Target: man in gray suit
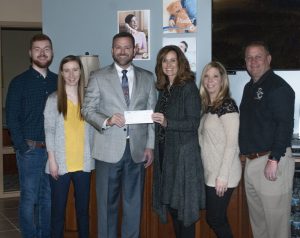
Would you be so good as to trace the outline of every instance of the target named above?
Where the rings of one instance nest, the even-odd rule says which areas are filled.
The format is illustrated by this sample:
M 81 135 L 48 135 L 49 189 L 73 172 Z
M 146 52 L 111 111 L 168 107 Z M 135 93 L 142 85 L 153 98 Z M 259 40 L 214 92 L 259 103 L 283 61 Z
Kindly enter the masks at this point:
M 141 68 L 134 66 L 132 63 L 136 50 L 133 36 L 129 33 L 122 32 L 113 36 L 112 49 L 112 55 L 114 63 L 93 73 L 90 78 L 86 92 L 83 108 L 83 113 L 87 121 L 97 129 L 94 139 L 94 144 L 92 154 L 96 161 L 96 184 L 98 215 L 98 237 L 105 238 L 117 238 L 118 210 L 120 193 L 122 193 L 122 205 L 123 209 L 122 226 L 122 237 L 139 237 L 139 231 L 142 206 L 145 168 L 151 165 L 153 159 L 154 137 L 154 128 L 153 124 L 141 124 L 125 125 L 124 111 L 141 110 L 147 110 L 154 109 L 156 102 L 156 94 L 154 78 L 152 73 Z

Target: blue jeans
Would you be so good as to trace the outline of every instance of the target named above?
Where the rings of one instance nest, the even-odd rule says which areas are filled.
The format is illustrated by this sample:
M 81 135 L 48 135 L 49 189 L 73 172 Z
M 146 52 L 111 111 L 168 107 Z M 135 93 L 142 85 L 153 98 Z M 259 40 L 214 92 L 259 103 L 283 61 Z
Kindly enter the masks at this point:
M 76 212 L 77 223 L 79 238 L 89 238 L 89 209 L 90 187 L 90 177 L 91 173 L 87 172 L 79 171 L 74 172 L 70 172 L 60 176 L 57 180 L 53 179 L 51 175 L 49 175 L 50 180 L 51 192 L 52 207 L 51 214 L 51 238 L 64 238 L 64 230 L 65 212 L 69 190 L 70 184 L 72 180 L 74 188 L 74 193 Z
M 50 227 L 51 205 L 51 200 L 49 180 L 48 176 L 45 172 L 45 167 L 47 160 L 47 153 L 46 149 L 40 148 L 32 148 L 31 150 L 23 154 L 17 151 L 16 156 L 19 173 L 20 191 L 19 220 L 21 232 L 23 238 L 50 238 Z

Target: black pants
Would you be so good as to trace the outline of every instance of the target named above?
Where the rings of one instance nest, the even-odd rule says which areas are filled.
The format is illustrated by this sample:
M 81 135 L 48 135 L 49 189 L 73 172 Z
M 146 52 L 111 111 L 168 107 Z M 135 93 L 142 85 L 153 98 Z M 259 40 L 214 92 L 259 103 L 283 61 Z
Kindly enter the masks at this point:
M 212 187 L 206 186 L 206 220 L 209 226 L 213 229 L 216 234 L 218 238 L 233 238 L 232 232 L 227 218 L 227 208 L 234 188 L 228 188 L 223 197 L 216 196 L 216 192 L 215 187 Z
M 187 227 L 185 226 L 184 225 L 182 221 L 178 220 L 177 210 L 169 207 L 169 209 L 168 209 L 173 221 L 173 225 L 176 237 L 177 238 L 195 238 L 195 223 Z
M 64 238 L 64 231 L 65 213 L 70 183 L 73 182 L 74 188 L 74 194 L 75 202 L 76 214 L 78 229 L 78 237 L 83 238 L 89 238 L 89 210 L 90 188 L 90 179 L 91 173 L 87 172 L 79 171 L 74 172 L 69 172 L 58 177 L 60 178 L 56 180 L 49 174 L 51 189 L 51 238 Z

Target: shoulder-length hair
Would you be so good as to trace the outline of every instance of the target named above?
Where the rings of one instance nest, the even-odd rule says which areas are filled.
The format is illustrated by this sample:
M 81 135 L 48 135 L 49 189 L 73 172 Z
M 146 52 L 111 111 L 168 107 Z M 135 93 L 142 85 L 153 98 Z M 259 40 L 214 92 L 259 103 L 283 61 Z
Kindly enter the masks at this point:
M 216 61 L 212 61 L 205 66 L 202 72 L 200 84 L 200 94 L 203 112 L 207 111 L 208 106 L 212 106 L 213 110 L 217 108 L 222 104 L 225 99 L 230 98 L 229 81 L 226 69 L 225 68 L 221 63 Z M 204 86 L 204 78 L 207 72 L 207 71 L 212 68 L 216 68 L 219 72 L 221 76 L 222 81 L 221 82 L 221 87 L 213 103 L 212 101 L 211 103 L 209 95 L 207 91 Z
M 173 45 L 169 45 L 160 49 L 160 50 L 157 56 L 155 69 L 156 77 L 157 77 L 156 88 L 159 90 L 163 90 L 167 88 L 169 84 L 169 80 L 167 76 L 168 75 L 165 75 L 163 71 L 162 64 L 167 54 L 172 51 L 176 53 L 177 57 L 178 65 L 178 71 L 173 83 L 174 87 L 176 85 L 184 85 L 186 81 L 192 80 L 196 80 L 194 74 L 191 70 L 189 63 L 186 57 L 182 51 L 178 46 Z
M 84 82 L 85 80 L 84 75 L 84 71 L 82 63 L 79 57 L 77 56 L 72 55 L 68 55 L 61 60 L 59 68 L 58 79 L 57 100 L 57 106 L 58 112 L 63 114 L 63 115 L 66 120 L 67 112 L 67 96 L 65 88 L 65 81 L 62 74 L 64 65 L 69 62 L 74 62 L 78 63 L 80 70 L 80 78 L 78 84 L 78 88 L 77 92 L 79 109 L 78 111 L 78 115 L 81 120 L 83 120 L 83 117 L 81 113 L 82 103 L 83 105 L 84 89 Z

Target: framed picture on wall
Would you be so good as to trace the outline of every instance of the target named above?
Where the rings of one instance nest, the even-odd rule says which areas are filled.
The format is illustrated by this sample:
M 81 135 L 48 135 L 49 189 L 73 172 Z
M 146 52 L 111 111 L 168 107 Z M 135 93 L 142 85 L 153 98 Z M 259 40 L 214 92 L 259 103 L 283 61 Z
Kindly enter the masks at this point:
M 128 10 L 124 11 L 118 11 L 118 32 L 127 32 L 131 33 L 134 37 L 137 50 L 136 56 L 135 56 L 134 60 L 150 60 L 150 10 Z
M 197 0 L 163 0 L 163 33 L 189 33 L 197 31 Z
M 195 72 L 196 72 L 196 38 L 194 37 L 180 37 L 168 38 L 164 37 L 163 40 L 163 46 L 170 45 L 177 45 L 183 52 L 188 60 L 192 71 Z

